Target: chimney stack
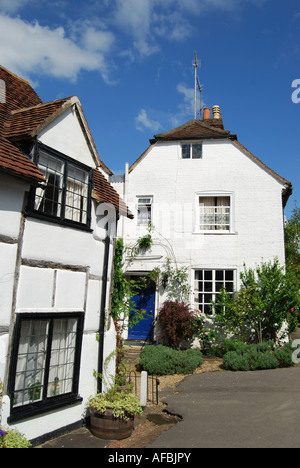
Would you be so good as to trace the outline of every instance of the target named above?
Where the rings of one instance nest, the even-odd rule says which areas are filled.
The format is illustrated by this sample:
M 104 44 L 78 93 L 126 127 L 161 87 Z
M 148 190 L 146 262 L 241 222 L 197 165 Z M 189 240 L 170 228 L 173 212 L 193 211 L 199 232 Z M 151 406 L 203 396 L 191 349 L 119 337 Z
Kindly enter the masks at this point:
M 213 106 L 212 110 L 213 114 L 213 118 L 216 119 L 220 119 L 221 117 L 220 111 L 220 107 L 217 105 L 215 106 Z
M 204 108 L 203 115 L 203 120 L 211 119 L 210 118 L 210 108 Z

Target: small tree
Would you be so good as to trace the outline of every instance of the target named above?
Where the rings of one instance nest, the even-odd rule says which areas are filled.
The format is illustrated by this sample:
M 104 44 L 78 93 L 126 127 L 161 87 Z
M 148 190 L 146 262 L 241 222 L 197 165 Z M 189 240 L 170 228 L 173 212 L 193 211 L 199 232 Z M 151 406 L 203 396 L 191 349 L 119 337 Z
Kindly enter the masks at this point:
M 287 273 L 293 277 L 298 281 L 300 287 L 300 209 L 295 202 L 294 209 L 290 218 L 285 225 L 285 245 L 286 263 Z
M 296 311 L 299 306 L 299 293 L 297 283 L 290 278 L 290 276 L 285 274 L 277 259 L 272 262 L 263 263 L 254 270 L 244 268 L 244 272 L 241 275 L 242 286 L 232 299 L 223 288 L 216 304 L 213 305 L 218 311 L 216 315 L 219 322 L 230 332 L 239 333 L 245 340 L 247 335 L 251 335 L 251 330 L 255 330 L 255 340 L 259 342 L 270 339 L 276 339 L 284 324 L 288 324 L 288 332 L 293 332 L 297 325 L 297 315 Z

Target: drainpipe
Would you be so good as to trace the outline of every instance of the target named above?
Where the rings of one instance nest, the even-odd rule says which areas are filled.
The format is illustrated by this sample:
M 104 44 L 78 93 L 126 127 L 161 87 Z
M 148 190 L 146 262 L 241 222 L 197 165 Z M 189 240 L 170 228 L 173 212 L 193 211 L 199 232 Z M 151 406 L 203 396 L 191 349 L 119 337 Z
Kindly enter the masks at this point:
M 97 389 L 97 393 L 102 393 L 103 384 L 102 379 L 98 376 L 103 374 L 104 345 L 105 323 L 105 313 L 107 292 L 108 276 L 109 257 L 110 243 L 110 238 L 108 232 L 105 241 L 105 248 L 103 268 L 102 292 L 101 303 L 100 315 L 99 332 L 99 338 L 98 361 L 98 366 Z
M 123 199 L 124 202 L 127 206 L 128 190 L 128 183 L 129 175 L 128 177 L 129 171 L 129 164 L 127 163 L 125 163 L 125 169 L 124 180 Z M 125 217 L 123 217 L 122 222 L 122 237 L 124 240 L 125 222 Z

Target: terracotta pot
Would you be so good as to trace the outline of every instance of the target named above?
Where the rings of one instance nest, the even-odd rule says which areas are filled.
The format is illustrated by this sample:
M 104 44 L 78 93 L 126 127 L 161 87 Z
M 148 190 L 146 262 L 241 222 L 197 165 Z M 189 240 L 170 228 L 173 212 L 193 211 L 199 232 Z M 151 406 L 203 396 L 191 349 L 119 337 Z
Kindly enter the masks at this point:
M 120 418 L 115 418 L 112 413 L 112 410 L 106 410 L 104 414 L 100 414 L 90 409 L 90 429 L 93 435 L 97 437 L 102 439 L 113 440 L 121 440 L 129 437 L 132 433 L 134 426 L 134 417 L 132 417 L 128 420 L 124 420 Z

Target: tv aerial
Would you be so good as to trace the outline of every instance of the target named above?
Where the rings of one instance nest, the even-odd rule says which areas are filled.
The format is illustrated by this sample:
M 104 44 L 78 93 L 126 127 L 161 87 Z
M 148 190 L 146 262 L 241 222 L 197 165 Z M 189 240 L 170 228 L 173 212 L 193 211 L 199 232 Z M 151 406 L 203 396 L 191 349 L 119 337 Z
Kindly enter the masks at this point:
M 194 52 L 194 57 L 195 61 L 193 65 L 195 69 L 195 78 L 194 97 L 194 102 L 195 100 L 194 107 L 194 117 L 196 120 L 197 116 L 197 90 L 199 91 L 200 95 L 200 120 L 202 117 L 203 106 L 202 101 L 202 91 L 204 87 L 204 86 L 200 84 L 200 81 L 198 77 L 198 67 L 200 66 L 201 68 L 201 62 L 200 60 L 200 65 L 198 65 L 198 61 L 196 52 Z

